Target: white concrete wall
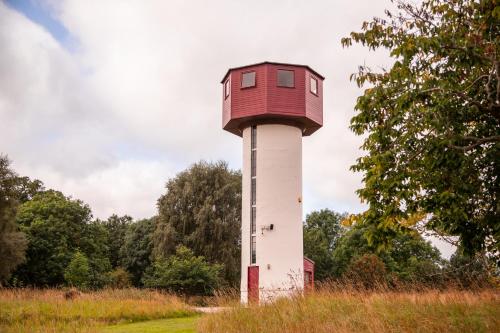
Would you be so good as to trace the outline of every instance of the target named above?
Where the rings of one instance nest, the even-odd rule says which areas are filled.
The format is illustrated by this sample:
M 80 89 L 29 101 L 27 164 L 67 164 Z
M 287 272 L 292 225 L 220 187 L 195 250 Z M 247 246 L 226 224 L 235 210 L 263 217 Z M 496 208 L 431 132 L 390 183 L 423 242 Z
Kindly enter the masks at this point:
M 256 251 L 257 255 L 256 264 L 259 268 L 259 277 L 260 299 L 262 303 L 280 296 L 285 296 L 303 289 L 303 244 L 302 211 L 302 134 L 300 128 L 284 125 L 271 124 L 257 126 L 257 171 L 256 212 L 257 230 Z M 242 303 L 247 301 L 247 270 L 250 263 L 250 155 L 250 138 L 251 128 L 246 128 L 243 133 L 243 168 L 242 243 Z M 274 223 L 274 231 L 266 230 L 262 231 L 262 227 L 268 226 Z

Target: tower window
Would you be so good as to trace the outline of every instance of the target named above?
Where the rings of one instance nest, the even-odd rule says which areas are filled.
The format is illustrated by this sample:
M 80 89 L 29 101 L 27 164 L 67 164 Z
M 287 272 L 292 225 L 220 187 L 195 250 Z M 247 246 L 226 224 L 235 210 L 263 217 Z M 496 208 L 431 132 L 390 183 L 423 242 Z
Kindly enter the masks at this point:
M 318 83 L 317 79 L 311 76 L 310 79 L 310 90 L 313 94 L 318 95 Z
M 251 153 L 251 178 L 256 177 L 256 150 L 252 150 Z
M 256 178 L 254 177 L 252 177 L 251 182 L 251 204 L 254 205 L 256 204 Z
M 252 125 L 251 130 L 251 138 L 250 136 L 251 144 L 251 175 L 250 208 L 250 264 L 256 264 L 256 169 L 257 141 L 257 127 Z
M 224 97 L 227 98 L 229 96 L 230 92 L 230 80 L 228 79 L 224 84 Z
M 255 264 L 256 262 L 256 237 L 254 234 L 251 238 L 251 264 Z
M 252 126 L 251 135 L 251 148 L 252 150 L 256 149 L 256 137 L 257 133 L 256 126 Z
M 251 234 L 254 235 L 255 235 L 256 231 L 256 207 L 252 207 L 251 212 Z
M 294 86 L 294 72 L 290 70 L 277 70 L 277 86 L 282 87 L 289 87 L 293 88 Z
M 242 73 L 241 88 L 255 87 L 255 83 L 256 73 L 254 71 L 250 72 Z

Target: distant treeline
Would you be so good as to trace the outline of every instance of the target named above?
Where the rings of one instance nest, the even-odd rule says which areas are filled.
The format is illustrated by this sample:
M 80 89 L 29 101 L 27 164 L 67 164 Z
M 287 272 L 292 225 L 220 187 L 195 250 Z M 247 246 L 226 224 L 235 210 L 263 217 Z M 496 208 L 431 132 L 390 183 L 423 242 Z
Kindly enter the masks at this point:
M 106 220 L 94 219 L 90 207 L 80 200 L 69 197 L 58 191 L 45 188 L 41 181 L 19 176 L 12 170 L 6 156 L 0 156 L 0 281 L 4 287 L 44 287 L 73 286 L 92 289 L 107 287 L 121 288 L 130 286 L 162 288 L 172 292 L 190 294 L 211 294 L 214 289 L 224 287 L 239 288 L 240 263 L 241 173 L 229 169 L 225 162 L 210 163 L 199 162 L 167 181 L 165 194 L 158 199 L 158 215 L 135 221 L 129 216 L 112 215 Z M 437 249 L 415 232 L 397 235 L 391 247 L 378 252 L 370 247 L 364 228 L 360 226 L 343 226 L 348 214 L 340 214 L 326 209 L 308 214 L 304 227 L 304 254 L 316 262 L 316 280 L 348 279 L 369 287 L 371 283 L 386 283 L 393 285 L 404 282 L 417 282 L 442 287 L 452 279 L 464 286 L 489 283 L 488 261 L 484 258 L 456 255 L 449 261 L 444 260 Z
M 131 286 L 164 288 L 174 292 L 206 294 L 219 287 L 237 287 L 239 283 L 240 250 L 239 246 L 241 206 L 241 172 L 229 170 L 225 162 L 210 163 L 199 162 L 166 183 L 166 193 L 158 199 L 158 216 L 135 221 L 129 216 L 112 215 L 106 220 L 94 219 L 90 207 L 80 200 L 69 197 L 58 191 L 45 188 L 41 181 L 19 176 L 12 170 L 6 156 L 0 156 L 0 282 L 3 286 L 24 287 L 53 287 L 69 285 L 81 288 L 124 287 Z
M 460 249 L 447 260 L 441 257 L 439 250 L 426 240 L 416 231 L 409 231 L 393 235 L 391 244 L 378 251 L 370 245 L 365 225 L 348 225 L 349 219 L 347 214 L 340 214 L 327 209 L 308 214 L 304 227 L 304 254 L 316 262 L 315 275 L 318 280 L 343 286 L 350 285 L 363 289 L 382 288 L 396 289 L 421 288 L 480 288 L 495 285 L 496 265 L 494 261 L 483 255 L 477 255 L 472 257 L 463 255 Z

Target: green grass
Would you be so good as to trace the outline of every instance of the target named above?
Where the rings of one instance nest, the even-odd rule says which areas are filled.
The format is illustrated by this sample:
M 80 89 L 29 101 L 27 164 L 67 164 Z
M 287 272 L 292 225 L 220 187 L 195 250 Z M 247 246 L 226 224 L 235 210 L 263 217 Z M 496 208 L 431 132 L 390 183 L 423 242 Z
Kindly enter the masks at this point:
M 120 324 L 107 327 L 102 330 L 102 333 L 195 333 L 196 322 L 199 317 L 196 316 L 192 317 L 157 320 L 128 324 Z

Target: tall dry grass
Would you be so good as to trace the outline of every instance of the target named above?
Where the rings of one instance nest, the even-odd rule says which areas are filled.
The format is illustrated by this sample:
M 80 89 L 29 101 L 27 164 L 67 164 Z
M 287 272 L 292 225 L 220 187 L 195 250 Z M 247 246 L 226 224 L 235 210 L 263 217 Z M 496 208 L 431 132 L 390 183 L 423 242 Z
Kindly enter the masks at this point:
M 341 291 L 335 288 L 331 290 L 325 289 L 304 297 L 300 296 L 290 299 L 282 299 L 268 305 L 244 307 L 240 305 L 225 312 L 203 317 L 198 322 L 198 332 L 215 333 L 250 333 L 267 332 L 271 333 L 338 332 L 486 332 L 500 332 L 500 294 L 494 290 L 485 290 L 477 292 L 457 291 L 392 292 L 388 291 L 367 291 L 361 292 L 348 289 Z
M 106 290 L 84 293 L 72 300 L 65 299 L 63 290 L 49 289 L 45 290 L 33 289 L 0 289 L 0 332 L 4 333 L 23 332 L 41 332 L 45 333 L 58 332 L 98 332 L 103 325 L 120 322 L 132 322 L 154 319 L 182 317 L 195 314 L 188 306 L 177 297 L 152 291 L 134 289 L 112 290 Z

